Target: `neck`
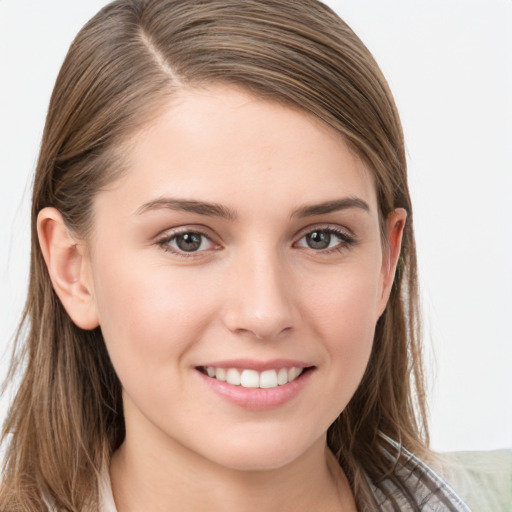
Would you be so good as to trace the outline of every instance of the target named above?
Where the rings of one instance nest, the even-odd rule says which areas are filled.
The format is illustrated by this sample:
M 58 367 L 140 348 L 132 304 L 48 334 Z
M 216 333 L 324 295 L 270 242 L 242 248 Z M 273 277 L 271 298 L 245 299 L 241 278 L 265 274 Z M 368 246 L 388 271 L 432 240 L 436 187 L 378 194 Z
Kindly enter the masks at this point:
M 114 455 L 110 469 L 113 492 L 118 512 L 136 512 L 150 510 L 157 512 L 167 512 L 173 510 L 186 510 L 192 512 L 241 512 L 259 510 L 270 512 L 298 512 L 316 510 L 328 512 L 355 511 L 353 497 L 345 475 L 326 447 L 324 438 L 320 439 L 306 452 L 285 466 L 268 470 L 242 470 L 225 467 L 208 460 L 180 445 L 171 443 L 164 447 L 153 437 L 137 443 L 128 430 L 125 442 Z

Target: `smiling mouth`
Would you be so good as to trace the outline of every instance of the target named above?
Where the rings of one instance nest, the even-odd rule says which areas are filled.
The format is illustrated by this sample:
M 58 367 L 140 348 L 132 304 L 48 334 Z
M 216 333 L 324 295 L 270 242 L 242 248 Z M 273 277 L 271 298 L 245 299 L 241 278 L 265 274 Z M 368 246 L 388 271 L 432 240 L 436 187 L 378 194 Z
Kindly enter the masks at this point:
M 240 386 L 246 388 L 251 388 L 270 389 L 285 385 L 296 380 L 305 373 L 313 369 L 315 367 L 308 367 L 302 368 L 296 367 L 264 370 L 260 372 L 253 369 L 243 369 L 215 367 L 210 366 L 206 367 L 203 366 L 196 368 L 202 373 L 213 379 L 235 386 Z

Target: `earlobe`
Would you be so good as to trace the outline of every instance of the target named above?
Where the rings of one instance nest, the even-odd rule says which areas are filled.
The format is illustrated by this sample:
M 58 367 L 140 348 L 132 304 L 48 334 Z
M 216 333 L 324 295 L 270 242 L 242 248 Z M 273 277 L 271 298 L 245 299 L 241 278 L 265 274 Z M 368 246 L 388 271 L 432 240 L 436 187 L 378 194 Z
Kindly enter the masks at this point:
M 379 316 L 383 313 L 390 295 L 394 279 L 398 261 L 401 253 L 403 232 L 406 224 L 407 214 L 406 210 L 402 208 L 397 208 L 388 216 L 387 223 L 387 241 L 384 252 L 382 266 L 382 285 L 379 309 Z
M 84 249 L 69 232 L 59 211 L 54 208 L 47 207 L 39 212 L 37 222 L 37 229 L 40 246 L 53 287 L 66 311 L 77 326 L 88 330 L 96 328 L 99 324 L 95 306 L 91 280 L 87 272 L 87 260 Z

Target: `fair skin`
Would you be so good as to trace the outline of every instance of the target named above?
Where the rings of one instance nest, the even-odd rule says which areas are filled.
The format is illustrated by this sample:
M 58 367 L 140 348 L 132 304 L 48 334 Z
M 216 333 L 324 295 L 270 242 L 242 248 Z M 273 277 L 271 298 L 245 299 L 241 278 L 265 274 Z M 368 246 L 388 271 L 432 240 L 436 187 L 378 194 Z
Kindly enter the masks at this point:
M 326 430 L 349 402 L 362 377 L 370 355 L 375 325 L 386 305 L 391 288 L 406 215 L 400 208 L 387 218 L 387 242 L 381 240 L 375 188 L 370 173 L 335 131 L 302 111 L 257 98 L 236 88 L 217 85 L 203 89 L 182 89 L 160 114 L 130 140 L 126 175 L 98 194 L 94 206 L 94 231 L 87 241 L 76 240 L 66 229 L 57 210 L 45 208 L 38 217 L 39 238 L 55 289 L 74 322 L 86 330 L 100 325 L 113 364 L 122 384 L 127 437 L 113 458 L 110 470 L 117 511 L 265 511 L 355 510 L 353 497 L 344 474 L 326 449 Z M 236 374 L 257 379 L 262 389 L 235 385 Z M 288 379 L 276 385 L 280 370 Z M 231 368 L 231 379 L 221 376 Z M 263 373 L 271 380 L 262 385 Z

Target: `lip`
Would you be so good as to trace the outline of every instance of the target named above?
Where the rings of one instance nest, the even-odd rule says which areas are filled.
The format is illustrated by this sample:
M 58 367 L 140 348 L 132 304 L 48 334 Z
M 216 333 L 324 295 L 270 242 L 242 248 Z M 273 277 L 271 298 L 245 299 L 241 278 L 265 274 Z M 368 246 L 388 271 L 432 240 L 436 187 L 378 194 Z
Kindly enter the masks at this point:
M 258 361 L 250 359 L 234 359 L 232 360 L 226 360 L 209 362 L 196 366 L 199 367 L 208 367 L 225 368 L 248 369 L 255 370 L 259 372 L 267 370 L 286 368 L 288 369 L 293 367 L 304 368 L 313 367 L 313 364 L 295 360 L 287 359 L 274 359 L 266 361 Z
M 225 400 L 238 407 L 249 410 L 258 411 L 273 409 L 282 406 L 291 401 L 304 389 L 314 372 L 315 366 L 303 362 L 287 360 L 276 360 L 261 362 L 237 359 L 231 361 L 213 362 L 195 368 L 196 373 L 204 384 L 213 392 Z M 271 369 L 298 367 L 306 370 L 292 382 L 272 388 L 247 388 L 220 381 L 203 373 L 200 368 L 207 366 L 226 368 L 249 369 L 260 371 Z

